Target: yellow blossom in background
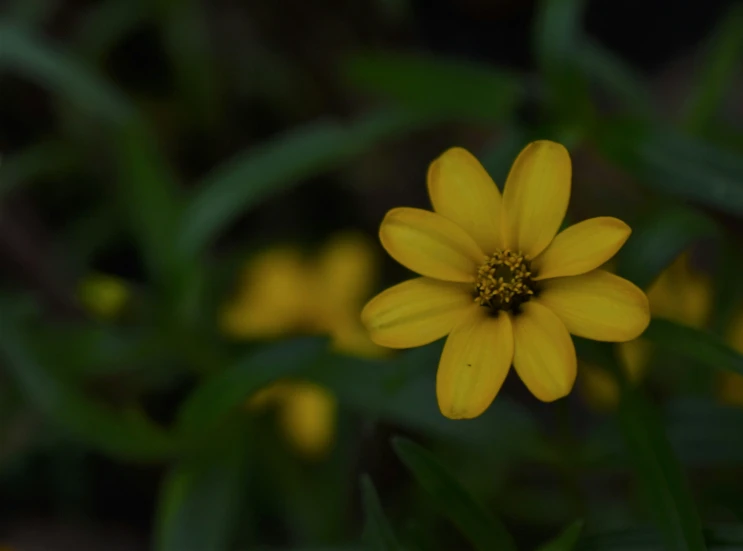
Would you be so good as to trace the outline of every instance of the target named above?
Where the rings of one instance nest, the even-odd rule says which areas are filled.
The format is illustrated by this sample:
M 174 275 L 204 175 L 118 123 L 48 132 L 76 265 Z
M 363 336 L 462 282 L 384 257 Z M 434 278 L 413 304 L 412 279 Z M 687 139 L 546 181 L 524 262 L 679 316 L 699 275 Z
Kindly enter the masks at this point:
M 334 350 L 346 354 L 368 357 L 379 356 L 384 350 L 372 342 L 359 320 L 359 313 L 374 284 L 376 266 L 372 246 L 361 235 L 345 234 L 332 239 L 318 255 L 311 257 L 302 254 L 297 248 L 284 247 L 265 251 L 248 263 L 241 275 L 236 295 L 226 305 L 221 314 L 221 328 L 228 336 L 240 339 L 273 338 L 295 334 L 329 335 Z M 328 451 L 334 439 L 337 404 L 332 394 L 320 386 L 300 381 L 281 381 L 262 390 L 251 398 L 248 405 L 255 410 L 270 407 L 277 407 L 280 424 L 285 435 L 296 449 L 308 456 L 319 457 Z
M 726 403 L 743 407 L 743 376 L 733 373 L 726 373 L 722 374 L 719 380 L 719 385 L 718 394 L 721 400 Z M 743 309 L 734 317 L 727 335 L 727 340 L 731 347 L 743 354 Z
M 393 348 L 419 347 L 448 335 L 438 367 L 436 390 L 440 410 L 448 418 L 473 418 L 481 414 L 494 399 L 512 365 L 531 392 L 541 401 L 552 401 L 567 395 L 573 386 L 578 366 L 571 334 L 602 341 L 628 341 L 640 336 L 650 321 L 646 294 L 630 282 L 598 268 L 618 251 L 631 233 L 629 227 L 618 219 L 607 217 L 594 218 L 571 226 L 558 234 L 569 201 L 571 186 L 571 160 L 564 146 L 547 140 L 529 144 L 517 157 L 506 180 L 503 196 L 479 162 L 466 150 L 452 147 L 430 165 L 427 182 L 434 212 L 411 208 L 391 209 L 381 224 L 380 239 L 387 252 L 401 264 L 423 276 L 392 287 L 368 302 L 361 315 L 374 343 Z
M 100 319 L 108 320 L 114 318 L 120 313 L 131 297 L 131 292 L 125 280 L 111 275 L 99 273 L 94 273 L 87 276 L 80 281 L 77 292 L 79 300 L 87 312 Z

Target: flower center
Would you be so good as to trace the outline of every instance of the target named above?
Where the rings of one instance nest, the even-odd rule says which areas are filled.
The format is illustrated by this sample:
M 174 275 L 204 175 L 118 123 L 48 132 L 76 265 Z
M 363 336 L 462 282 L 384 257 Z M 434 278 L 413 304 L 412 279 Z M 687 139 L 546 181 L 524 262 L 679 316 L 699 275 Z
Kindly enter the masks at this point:
M 533 295 L 535 284 L 531 277 L 530 264 L 526 257 L 520 253 L 515 253 L 507 249 L 497 251 L 488 257 L 484 263 L 479 267 L 475 287 L 475 301 L 481 306 L 487 307 L 494 311 L 505 310 L 516 311 L 519 306 Z

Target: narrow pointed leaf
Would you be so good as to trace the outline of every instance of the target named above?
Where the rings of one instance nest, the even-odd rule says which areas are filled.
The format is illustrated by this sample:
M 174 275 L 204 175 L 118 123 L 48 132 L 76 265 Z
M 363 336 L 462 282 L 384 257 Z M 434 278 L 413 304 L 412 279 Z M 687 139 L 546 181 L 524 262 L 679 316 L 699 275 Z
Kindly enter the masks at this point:
M 121 124 L 133 116 L 133 109 L 126 99 L 106 80 L 90 71 L 75 60 L 63 54 L 59 48 L 17 26 L 0 22 L 0 72 L 9 71 L 29 79 L 69 101 L 78 107 L 107 122 Z
M 644 397 L 637 391 L 626 385 L 622 393 L 619 410 L 620 426 L 632 466 L 654 522 L 661 535 L 667 549 L 682 551 L 702 551 L 707 549 L 702 532 L 701 522 L 682 468 L 674 454 L 657 414 Z
M 598 146 L 609 159 L 630 171 L 638 177 L 638 181 L 651 190 L 697 203 L 733 214 L 743 214 L 743 160 L 737 153 L 701 139 L 685 135 L 668 128 L 659 128 L 642 121 L 606 121 L 596 135 Z
M 166 476 L 160 492 L 156 526 L 156 551 L 178 551 L 193 550 L 226 551 L 230 548 L 230 542 L 234 529 L 244 488 L 246 464 L 244 439 L 239 430 L 234 428 L 221 434 L 221 443 L 212 447 L 210 456 L 185 459 L 174 466 Z
M 643 336 L 665 350 L 671 351 L 694 360 L 713 369 L 728 371 L 743 375 L 743 355 L 732 348 L 720 337 L 707 331 L 696 329 L 664 319 L 653 319 Z
M 45 368 L 34 355 L 25 337 L 18 332 L 16 326 L 7 317 L 7 313 L 0 309 L 0 353 L 8 370 L 33 406 L 37 409 L 53 424 L 58 426 L 78 440 L 114 456 L 127 459 L 150 460 L 171 456 L 177 451 L 178 443 L 172 436 L 150 421 L 141 411 L 134 409 L 118 411 L 109 408 L 93 400 L 75 388 L 52 375 L 51 370 Z
M 191 198 L 183 218 L 183 224 L 174 247 L 183 258 L 190 258 L 197 254 L 216 238 L 219 232 L 262 201 L 296 185 L 317 174 L 337 168 L 364 152 L 375 143 L 398 136 L 421 125 L 423 121 L 402 113 L 392 112 L 376 112 L 350 124 L 326 121 L 315 122 L 292 130 L 269 142 L 246 150 L 213 170 L 198 187 L 198 192 Z
M 722 105 L 726 92 L 732 90 L 732 81 L 737 75 L 743 59 L 743 4 L 735 2 L 714 30 L 705 56 L 700 64 L 699 74 L 694 80 L 694 89 L 686 108 L 685 127 L 693 132 L 701 132 L 714 119 Z
M 370 551 L 402 551 L 403 549 L 397 540 L 391 526 L 384 513 L 375 488 L 371 480 L 368 475 L 363 475 L 361 479 L 361 488 L 362 500 L 365 518 L 363 539 Z
M 398 437 L 393 439 L 393 448 L 400 459 L 406 466 L 417 481 L 429 495 L 434 503 L 460 530 L 476 549 L 483 551 L 497 549 L 501 551 L 516 551 L 512 537 L 499 519 L 474 500 L 472 496 L 462 488 L 453 475 L 446 470 L 430 452 L 409 440 Z
M 560 534 L 555 538 L 547 543 L 539 547 L 536 551 L 573 551 L 576 547 L 583 528 L 583 520 L 578 520 L 569 526 Z
M 366 54 L 352 56 L 345 65 L 346 77 L 359 88 L 382 95 L 395 101 L 412 111 L 433 114 L 440 120 L 461 119 L 479 122 L 499 122 L 512 113 L 522 93 L 522 84 L 516 75 L 491 66 L 482 65 L 462 60 L 445 60 L 420 56 L 393 54 Z

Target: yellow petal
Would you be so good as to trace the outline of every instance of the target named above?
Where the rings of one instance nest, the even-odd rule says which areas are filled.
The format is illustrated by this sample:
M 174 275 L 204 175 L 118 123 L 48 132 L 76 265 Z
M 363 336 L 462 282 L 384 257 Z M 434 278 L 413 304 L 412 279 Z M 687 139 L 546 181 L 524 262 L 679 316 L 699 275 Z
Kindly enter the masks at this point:
M 473 301 L 473 285 L 445 282 L 429 278 L 418 278 L 401 283 L 386 290 L 375 297 L 364 308 L 361 315 L 363 323 L 367 328 L 373 341 L 379 345 L 394 348 L 406 348 L 420 346 L 434 341 L 448 334 L 469 312 L 481 308 Z
M 264 252 L 258 255 L 248 263 L 242 275 L 236 295 L 228 301 L 221 313 L 220 325 L 225 334 L 238 338 L 266 338 L 279 336 L 294 331 L 301 322 L 311 292 L 307 277 L 308 270 L 299 251 L 291 248 L 276 248 Z
M 558 234 L 546 249 L 532 262 L 532 270 L 535 280 L 583 274 L 599 267 L 616 254 L 629 237 L 631 230 L 628 225 L 618 219 L 610 217 L 598 217 L 581 222 L 569 227 Z
M 743 310 L 741 310 L 732 320 L 729 331 L 727 333 L 727 341 L 732 348 L 743 354 Z
M 279 413 L 279 421 L 288 440 L 298 451 L 309 458 L 316 459 L 326 455 L 334 442 L 337 411 L 337 402 L 331 393 L 322 387 L 311 383 L 302 382 L 291 384 L 291 391 Z
M 514 345 L 514 367 L 522 380 L 535 397 L 545 402 L 550 402 L 565 396 L 571 391 L 576 377 L 577 363 L 574 346 L 566 327 L 556 315 L 543 305 L 532 300 L 522 305 L 522 311 L 513 318 Z
M 623 368 L 630 382 L 638 382 L 641 378 L 649 361 L 652 351 L 652 345 L 649 341 L 640 338 L 618 344 L 618 357 Z
M 489 254 L 503 247 L 501 236 L 501 195 L 494 182 L 476 158 L 465 149 L 456 147 L 448 150 L 430 165 L 427 179 L 429 195 L 435 211 L 453 221 L 470 234 L 484 251 Z
M 579 380 L 581 393 L 589 406 L 594 409 L 600 411 L 610 411 L 616 408 L 619 402 L 620 393 L 618 384 L 611 373 L 604 369 L 591 365 L 583 365 L 582 363 L 581 367 Z
M 315 268 L 315 275 L 317 279 L 317 297 L 325 309 L 337 314 L 352 314 L 357 317 L 363 303 L 371 294 L 376 277 L 376 261 L 372 245 L 364 235 L 348 233 L 336 236 L 322 250 Z
M 436 386 L 438 403 L 442 414 L 451 419 L 467 419 L 476 417 L 483 413 L 492 402 L 502 385 L 512 361 L 513 353 L 513 337 L 510 318 L 507 314 L 502 313 L 496 317 L 490 316 L 483 311 L 476 311 L 454 329 L 448 337 L 439 363 Z
M 743 376 L 730 372 L 721 374 L 718 382 L 717 393 L 718 397 L 722 403 L 743 408 Z
M 260 410 L 273 405 L 282 403 L 290 393 L 290 383 L 282 380 L 271 384 L 261 389 L 249 397 L 246 403 L 247 408 L 255 411 Z
M 647 294 L 653 316 L 667 319 L 696 328 L 702 328 L 708 320 L 712 304 L 712 290 L 709 278 L 702 274 L 696 272 L 691 268 L 688 254 L 684 253 L 679 256 L 653 283 L 648 290 Z
M 567 150 L 559 143 L 544 140 L 531 143 L 523 149 L 512 166 L 505 185 L 503 200 L 505 241 L 510 248 L 533 258 L 543 251 L 555 236 L 565 215 L 570 196 L 571 182 L 571 162 Z
M 378 358 L 387 356 L 390 352 L 389 349 L 379 346 L 372 341 L 367 330 L 361 323 L 358 314 L 355 317 L 346 319 L 340 323 L 336 324 L 331 333 L 332 341 L 332 349 L 339 353 L 357 357 L 370 358 Z
M 538 301 L 556 313 L 571 333 L 575 335 L 599 341 L 622 342 L 631 340 L 639 336 L 648 326 L 650 319 L 648 300 L 644 293 L 631 282 L 603 270 L 596 270 L 582 275 L 544 280 Z
M 382 223 L 380 230 L 380 239 L 384 247 L 391 256 L 404 266 L 422 275 L 447 281 L 466 282 L 474 282 L 478 266 L 484 261 L 485 255 L 473 239 L 458 225 L 439 214 L 419 209 L 407 208 L 397 208 L 389 211 Z
M 730 405 L 743 406 L 743 376 L 733 373 L 722 373 L 719 380 L 718 395 L 722 402 Z M 732 348 L 743 354 L 743 310 L 734 317 L 727 334 L 727 341 Z

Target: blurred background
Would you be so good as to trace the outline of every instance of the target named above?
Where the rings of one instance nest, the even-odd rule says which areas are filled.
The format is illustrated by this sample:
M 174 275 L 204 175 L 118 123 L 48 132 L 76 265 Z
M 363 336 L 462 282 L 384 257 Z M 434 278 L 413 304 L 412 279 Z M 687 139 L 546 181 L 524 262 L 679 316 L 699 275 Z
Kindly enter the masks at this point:
M 212 0 L 2 0 L 0 14 L 0 547 L 4 551 L 410 550 L 743 549 L 743 288 L 741 284 L 743 219 L 743 4 L 729 1 L 439 0 L 278 1 Z M 575 339 L 581 368 L 574 393 L 553 405 L 537 402 L 512 373 L 487 414 L 473 421 L 449 421 L 438 412 L 433 383 L 441 342 L 411 351 L 385 351 L 369 343 L 357 316 L 371 295 L 409 276 L 382 251 L 375 234 L 385 211 L 397 206 L 429 207 L 424 179 L 429 162 L 453 145 L 468 148 L 501 186 L 518 150 L 535 138 L 565 143 L 574 161 L 570 223 L 594 216 L 617 216 L 633 227 L 633 236 L 610 267 L 649 291 L 654 319 L 642 341 L 615 348 Z

